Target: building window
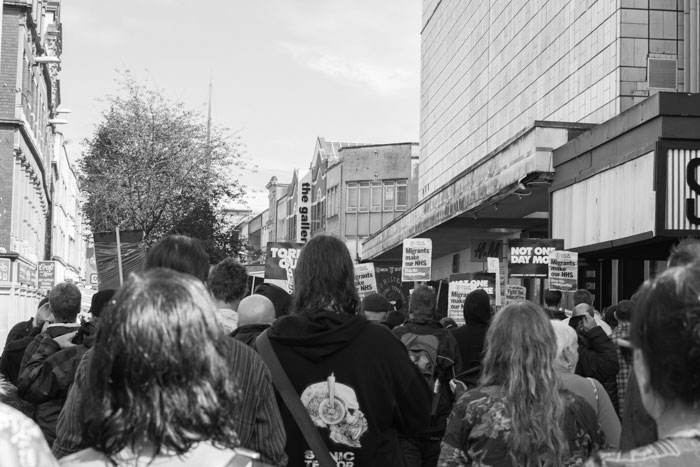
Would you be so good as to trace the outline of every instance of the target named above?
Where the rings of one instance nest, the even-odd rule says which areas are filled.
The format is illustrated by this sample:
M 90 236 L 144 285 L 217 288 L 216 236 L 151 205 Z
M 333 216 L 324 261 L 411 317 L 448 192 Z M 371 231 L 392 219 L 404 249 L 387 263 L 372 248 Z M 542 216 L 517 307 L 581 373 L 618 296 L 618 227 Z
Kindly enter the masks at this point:
M 383 185 L 381 181 L 371 181 L 371 205 L 370 210 L 373 212 L 377 212 L 382 210 L 382 187 Z
M 368 212 L 370 204 L 370 182 L 359 182 L 359 212 Z
M 338 192 L 338 186 L 336 185 L 327 190 L 327 216 L 331 217 L 338 214 L 339 207 Z
M 393 211 L 395 202 L 395 187 L 393 181 L 384 181 L 384 204 L 383 211 Z
M 406 180 L 396 181 L 396 202 L 395 206 L 397 211 L 405 211 L 407 208 L 407 184 Z
M 358 202 L 358 184 L 354 182 L 347 184 L 347 207 L 346 212 L 357 212 Z

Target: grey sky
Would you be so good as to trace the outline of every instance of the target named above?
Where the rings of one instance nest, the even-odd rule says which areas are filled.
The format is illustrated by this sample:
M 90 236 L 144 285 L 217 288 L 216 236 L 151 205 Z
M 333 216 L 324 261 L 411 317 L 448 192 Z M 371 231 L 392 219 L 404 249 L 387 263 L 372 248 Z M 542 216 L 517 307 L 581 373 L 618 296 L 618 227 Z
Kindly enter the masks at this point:
M 238 132 L 258 170 L 246 174 L 242 183 L 260 191 L 274 174 L 283 182 L 291 180 L 293 168 L 308 168 L 317 135 L 332 140 L 367 142 L 418 141 L 420 44 L 420 0 L 211 0 L 204 2 L 165 0 L 62 0 L 63 48 L 61 79 L 62 107 L 73 110 L 66 117 L 70 123 L 61 129 L 69 140 L 72 159 L 79 158 L 81 140 L 90 136 L 103 108 L 98 98 L 115 91 L 116 69 L 129 69 L 140 81 L 147 81 L 164 90 L 168 96 L 206 112 L 209 77 L 213 76 L 213 122 Z M 250 200 L 253 208 L 265 208 L 264 197 Z

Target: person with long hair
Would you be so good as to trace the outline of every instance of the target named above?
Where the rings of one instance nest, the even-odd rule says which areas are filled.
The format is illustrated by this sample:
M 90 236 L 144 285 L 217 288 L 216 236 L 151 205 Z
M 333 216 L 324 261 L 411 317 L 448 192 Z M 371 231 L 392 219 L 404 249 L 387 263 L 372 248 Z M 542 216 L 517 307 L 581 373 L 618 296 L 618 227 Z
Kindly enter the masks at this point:
M 673 467 L 697 466 L 699 462 L 700 442 L 700 263 L 695 263 L 688 266 L 673 267 L 643 284 L 636 298 L 634 313 L 631 317 L 630 341 L 633 348 L 633 369 L 643 405 L 656 424 L 659 440 L 629 451 L 601 453 L 586 464 L 591 466 L 620 467 L 646 466 Z
M 217 320 L 215 306 L 203 284 L 181 273 L 159 268 L 140 274 L 134 274 L 118 293 L 111 311 L 102 317 L 92 356 L 87 369 L 90 397 L 84 398 L 82 407 L 83 439 L 91 447 L 62 459 L 61 464 L 68 466 L 97 465 L 146 465 L 155 461 L 155 465 L 183 465 L 195 458 L 200 465 L 224 465 L 235 456 L 232 450 L 240 444 L 233 417 L 240 396 L 236 380 L 224 351 L 232 341 L 223 331 Z
M 576 465 L 604 444 L 604 438 L 592 409 L 583 399 L 563 389 L 554 367 L 557 344 L 547 313 L 534 303 L 523 301 L 508 305 L 496 314 L 486 336 L 486 344 L 480 386 L 467 392 L 455 403 L 442 444 L 438 466 L 518 466 L 531 467 Z
M 261 461 L 278 466 L 285 466 L 287 461 L 284 448 L 286 438 L 271 381 L 269 370 L 257 353 L 246 345 L 228 336 L 221 348 L 222 341 L 217 343 L 218 349 L 226 356 L 233 380 L 237 382 L 240 392 L 236 410 L 229 414 L 235 424 L 237 434 L 243 447 L 260 453 Z M 84 439 L 84 412 L 81 408 L 92 393 L 87 375 L 93 351 L 88 350 L 77 369 L 74 380 L 58 420 L 57 429 L 57 438 L 51 450 L 58 459 L 91 446 Z M 183 274 L 204 287 L 209 265 L 207 253 L 198 240 L 180 235 L 164 237 L 149 250 L 146 260 L 146 270 L 163 268 Z M 211 342 L 203 342 L 199 344 L 211 348 Z
M 278 318 L 268 330 L 258 338 L 257 349 L 261 351 L 261 341 L 266 337 L 320 434 L 323 442 L 336 460 L 359 466 L 403 466 L 404 462 L 399 442 L 399 434 L 416 432 L 429 426 L 430 418 L 430 389 L 402 343 L 386 327 L 373 325 L 359 311 L 360 303 L 354 282 L 353 263 L 347 248 L 340 239 L 329 236 L 318 236 L 310 240 L 301 250 L 294 273 L 295 287 L 291 315 Z M 320 459 L 308 445 L 285 403 L 277 396 L 287 436 L 286 450 L 290 467 L 305 467 Z

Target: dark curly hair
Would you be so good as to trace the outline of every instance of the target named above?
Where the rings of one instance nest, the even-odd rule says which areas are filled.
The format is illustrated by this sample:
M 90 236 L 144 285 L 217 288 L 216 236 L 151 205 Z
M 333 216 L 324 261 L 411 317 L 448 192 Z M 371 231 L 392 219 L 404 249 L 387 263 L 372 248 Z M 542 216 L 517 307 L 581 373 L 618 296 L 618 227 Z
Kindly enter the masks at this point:
M 209 271 L 209 256 L 199 240 L 182 235 L 169 235 L 160 240 L 148 251 L 145 262 L 144 269 L 147 270 L 160 267 L 167 268 L 180 272 L 189 274 L 197 278 L 202 282 L 206 282 Z
M 247 293 L 247 275 L 245 267 L 232 258 L 226 258 L 220 262 L 210 271 L 207 281 L 208 286 L 213 296 L 217 299 L 227 303 L 231 303 L 237 300 L 244 298 Z
M 678 401 L 690 405 L 700 403 L 700 265 L 696 264 L 669 269 L 655 278 L 644 283 L 640 289 L 631 320 L 630 339 L 634 347 L 640 350 L 648 367 L 651 387 L 663 399 L 669 401 Z
M 312 238 L 302 249 L 294 273 L 295 290 L 292 305 L 293 313 L 314 313 L 324 310 L 331 310 L 355 315 L 359 307 L 359 300 L 354 281 L 354 266 L 347 247 L 340 239 L 330 236 L 322 235 Z
M 164 452 L 187 453 L 197 442 L 210 441 L 216 445 L 231 448 L 238 446 L 239 442 L 234 425 L 240 395 L 230 363 L 224 355 L 230 338 L 226 336 L 217 320 L 215 307 L 203 284 L 190 276 L 167 269 L 158 268 L 133 275 L 115 297 L 115 303 L 110 312 L 102 316 L 94 347 L 94 353 L 86 368 L 91 395 L 81 407 L 83 421 L 82 434 L 88 445 L 104 453 L 114 461 L 114 456 L 126 447 L 143 442 L 152 444 L 156 455 Z

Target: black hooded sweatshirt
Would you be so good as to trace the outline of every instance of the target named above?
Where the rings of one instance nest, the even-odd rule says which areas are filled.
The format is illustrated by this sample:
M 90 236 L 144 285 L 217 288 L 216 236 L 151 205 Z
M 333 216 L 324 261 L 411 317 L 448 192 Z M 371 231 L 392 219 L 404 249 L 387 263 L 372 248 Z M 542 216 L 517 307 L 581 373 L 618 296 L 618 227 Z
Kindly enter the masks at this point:
M 444 359 L 440 364 L 443 369 L 449 369 L 455 375 L 477 366 L 481 364 L 485 338 L 490 322 L 490 308 L 482 307 L 474 307 L 464 310 L 465 325 L 449 331 L 448 335 L 441 343 L 439 360 Z
M 338 461 L 338 465 L 371 466 L 404 466 L 404 461 L 399 442 L 399 433 L 410 433 L 429 424 L 431 396 L 423 377 L 410 359 L 403 344 L 385 327 L 373 325 L 362 316 L 322 311 L 311 315 L 286 316 L 278 319 L 269 331 L 270 341 L 276 354 L 334 458 Z M 312 467 L 315 458 L 283 401 L 277 392 L 277 399 L 287 435 L 286 450 L 290 467 Z

